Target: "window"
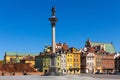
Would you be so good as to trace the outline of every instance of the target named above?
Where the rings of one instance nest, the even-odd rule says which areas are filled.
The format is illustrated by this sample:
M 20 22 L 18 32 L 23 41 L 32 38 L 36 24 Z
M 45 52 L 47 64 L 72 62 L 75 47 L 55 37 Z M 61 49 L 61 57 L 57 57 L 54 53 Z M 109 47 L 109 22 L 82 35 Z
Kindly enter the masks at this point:
M 73 55 L 77 58 L 79 56 L 77 55 Z
M 68 61 L 69 63 L 69 58 Z
M 87 64 L 88 65 L 89 65 L 88 61 Z
M 72 59 L 70 59 L 70 62 L 72 62 Z
M 88 58 L 85 59 L 88 60 Z
M 89 60 L 89 57 L 86 59 Z
M 59 56 L 58 59 L 59 61 Z
M 76 61 L 74 58 L 74 63 Z
M 77 61 L 78 63 L 78 58 Z
M 76 67 L 76 64 L 74 64 L 74 67 Z
M 113 64 L 111 64 L 111 67 L 113 67 Z
M 92 56 L 91 59 L 92 60 L 93 60 Z
M 70 64 L 70 67 L 72 67 L 72 64 Z
M 59 67 L 59 62 L 58 65 Z
M 47 66 L 45 65 L 47 64 L 43 63 L 43 67 Z
M 74 64 L 74 67 L 77 67 L 78 65 L 79 64 Z
M 74 59 L 75 62 L 78 62 L 78 59 Z

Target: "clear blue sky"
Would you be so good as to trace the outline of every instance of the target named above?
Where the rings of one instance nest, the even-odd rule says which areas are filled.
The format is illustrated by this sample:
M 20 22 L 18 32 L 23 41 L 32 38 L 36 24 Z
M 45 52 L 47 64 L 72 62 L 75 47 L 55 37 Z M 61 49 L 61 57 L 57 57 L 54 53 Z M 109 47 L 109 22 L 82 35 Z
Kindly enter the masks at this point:
M 85 42 L 88 37 L 92 40 L 90 41 L 99 42 L 113 42 L 114 45 L 116 49 L 116 51 L 120 51 L 120 1 L 118 0 L 55 0 L 56 4 L 55 3 L 57 11 L 56 15 L 59 19 L 56 26 L 56 42 L 63 42 L 67 43 L 70 47 L 72 46 L 77 48 L 79 49 L 84 47 Z M 52 7 L 50 0 L 0 0 L 0 59 L 3 59 L 3 54 L 4 56 L 5 51 L 10 52 L 38 52 L 43 51 L 44 45 L 46 44 L 51 45 L 51 26 L 49 21 L 48 20 L 49 17 L 51 17 L 51 5 Z

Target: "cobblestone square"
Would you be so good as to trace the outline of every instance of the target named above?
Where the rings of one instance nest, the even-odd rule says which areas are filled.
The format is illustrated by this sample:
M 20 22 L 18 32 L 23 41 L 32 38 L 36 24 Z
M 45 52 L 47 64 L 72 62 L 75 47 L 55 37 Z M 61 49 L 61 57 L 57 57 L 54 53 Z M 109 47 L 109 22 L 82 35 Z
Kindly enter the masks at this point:
M 111 78 L 111 76 L 109 79 L 109 76 L 106 76 L 105 78 L 101 76 L 101 78 L 99 77 L 98 79 L 97 76 L 93 76 L 79 75 L 73 75 L 59 76 L 45 76 L 33 75 L 29 75 L 27 76 L 0 76 L 0 80 L 120 80 L 119 78 L 114 78 L 116 77 Z

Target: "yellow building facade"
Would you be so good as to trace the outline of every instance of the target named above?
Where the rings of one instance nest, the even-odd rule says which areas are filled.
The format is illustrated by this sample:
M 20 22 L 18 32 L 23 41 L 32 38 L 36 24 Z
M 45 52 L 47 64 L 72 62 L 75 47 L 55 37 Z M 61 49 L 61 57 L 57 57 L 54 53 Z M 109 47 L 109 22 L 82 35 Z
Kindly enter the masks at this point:
M 67 71 L 67 73 L 70 74 L 80 74 L 81 72 L 81 65 L 80 67 L 81 63 L 81 60 L 80 51 L 76 50 L 78 49 L 72 48 L 68 51 L 68 52 L 66 56 L 66 58 L 67 62 L 66 60 L 67 65 L 66 63 L 67 67 L 66 65 Z
M 11 63 L 9 62 L 16 63 L 20 63 L 20 61 L 23 61 L 25 63 L 30 63 L 30 66 L 34 67 L 35 63 L 35 59 L 34 59 L 37 54 L 23 54 L 15 52 L 5 52 L 4 61 L 6 63 Z
M 35 63 L 35 60 L 26 60 L 25 63 L 30 63 L 30 66 L 33 67 L 34 67 Z
M 61 72 L 61 55 L 59 55 L 61 54 L 57 55 L 56 61 L 56 65 L 58 69 L 58 72 Z

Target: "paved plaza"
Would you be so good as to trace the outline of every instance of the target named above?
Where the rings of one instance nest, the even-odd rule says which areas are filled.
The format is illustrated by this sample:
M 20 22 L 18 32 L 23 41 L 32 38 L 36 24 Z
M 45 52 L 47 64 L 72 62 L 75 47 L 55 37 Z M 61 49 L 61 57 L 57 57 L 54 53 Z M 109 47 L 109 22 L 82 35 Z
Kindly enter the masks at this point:
M 110 76 L 106 75 L 102 75 L 104 76 L 99 75 L 95 76 L 91 75 L 90 76 L 82 75 L 73 75 L 59 76 L 45 76 L 33 75 L 29 75 L 27 76 L 0 76 L 0 80 L 120 80 L 119 76 L 120 76 L 120 75 L 115 76 L 108 75 Z

